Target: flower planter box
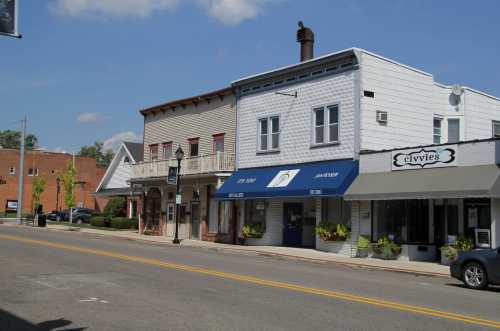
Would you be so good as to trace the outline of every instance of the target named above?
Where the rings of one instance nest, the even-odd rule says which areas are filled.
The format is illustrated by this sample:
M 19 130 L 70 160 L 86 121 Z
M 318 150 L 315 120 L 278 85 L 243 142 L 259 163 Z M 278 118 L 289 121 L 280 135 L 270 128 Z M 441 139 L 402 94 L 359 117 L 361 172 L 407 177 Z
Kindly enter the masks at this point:
M 259 246 L 263 245 L 261 239 L 263 238 L 245 238 L 245 240 L 244 245 L 253 246 Z
M 320 251 L 329 252 L 340 254 L 344 255 L 351 256 L 351 251 L 352 245 L 350 242 L 344 241 L 326 241 L 319 238 L 318 238 L 316 242 L 316 249 Z

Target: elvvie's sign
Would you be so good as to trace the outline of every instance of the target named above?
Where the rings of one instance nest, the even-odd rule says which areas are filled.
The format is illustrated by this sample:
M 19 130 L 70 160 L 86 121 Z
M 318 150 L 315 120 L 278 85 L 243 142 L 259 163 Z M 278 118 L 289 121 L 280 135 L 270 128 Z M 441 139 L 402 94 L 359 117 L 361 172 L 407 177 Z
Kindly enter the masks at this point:
M 392 170 L 400 170 L 417 169 L 432 168 L 456 166 L 457 152 L 457 145 L 449 145 L 445 146 L 427 147 L 413 149 L 392 151 Z

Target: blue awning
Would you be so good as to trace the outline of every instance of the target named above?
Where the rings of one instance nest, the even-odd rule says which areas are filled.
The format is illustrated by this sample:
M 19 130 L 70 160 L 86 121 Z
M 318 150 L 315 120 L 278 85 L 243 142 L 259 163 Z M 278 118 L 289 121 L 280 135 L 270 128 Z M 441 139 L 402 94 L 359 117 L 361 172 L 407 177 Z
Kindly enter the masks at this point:
M 293 165 L 270 167 L 241 169 L 234 173 L 222 186 L 215 194 L 215 198 L 219 200 L 230 200 L 263 198 L 284 197 L 303 197 L 326 196 L 342 196 L 352 182 L 358 174 L 358 161 L 350 160 L 337 160 L 332 161 Z

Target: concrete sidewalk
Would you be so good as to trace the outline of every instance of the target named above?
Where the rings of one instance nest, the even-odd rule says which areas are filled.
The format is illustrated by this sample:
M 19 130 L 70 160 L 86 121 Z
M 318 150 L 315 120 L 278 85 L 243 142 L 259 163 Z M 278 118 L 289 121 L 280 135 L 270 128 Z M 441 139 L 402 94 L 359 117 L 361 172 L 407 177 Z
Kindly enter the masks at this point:
M 384 260 L 368 258 L 353 258 L 338 254 L 323 252 L 312 249 L 271 246 L 249 246 L 214 243 L 205 241 L 185 239 L 181 241 L 181 246 L 188 247 L 194 247 L 218 250 L 233 251 L 251 253 L 262 255 L 276 256 L 293 259 L 297 259 L 321 263 L 334 263 L 366 268 L 421 275 L 439 277 L 450 277 L 449 267 L 441 265 L 437 263 L 419 262 L 412 262 L 393 260 Z M 114 231 L 85 228 L 76 228 L 81 233 L 86 233 L 111 237 L 157 243 L 174 246 L 170 237 L 140 235 L 135 231 L 124 230 L 120 231 Z M 37 228 L 59 231 L 67 231 L 69 226 L 48 224 L 46 228 Z M 19 226 L 12 222 L 4 222 L 3 226 Z

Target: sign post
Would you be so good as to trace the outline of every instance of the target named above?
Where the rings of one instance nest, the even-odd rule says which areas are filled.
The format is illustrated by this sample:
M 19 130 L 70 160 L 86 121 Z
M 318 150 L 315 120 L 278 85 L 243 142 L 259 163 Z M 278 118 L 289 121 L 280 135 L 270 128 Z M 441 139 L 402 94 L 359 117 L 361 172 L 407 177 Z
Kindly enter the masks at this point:
M 18 12 L 19 0 L 0 0 L 0 34 L 3 35 L 18 38 L 22 37 L 18 31 Z

